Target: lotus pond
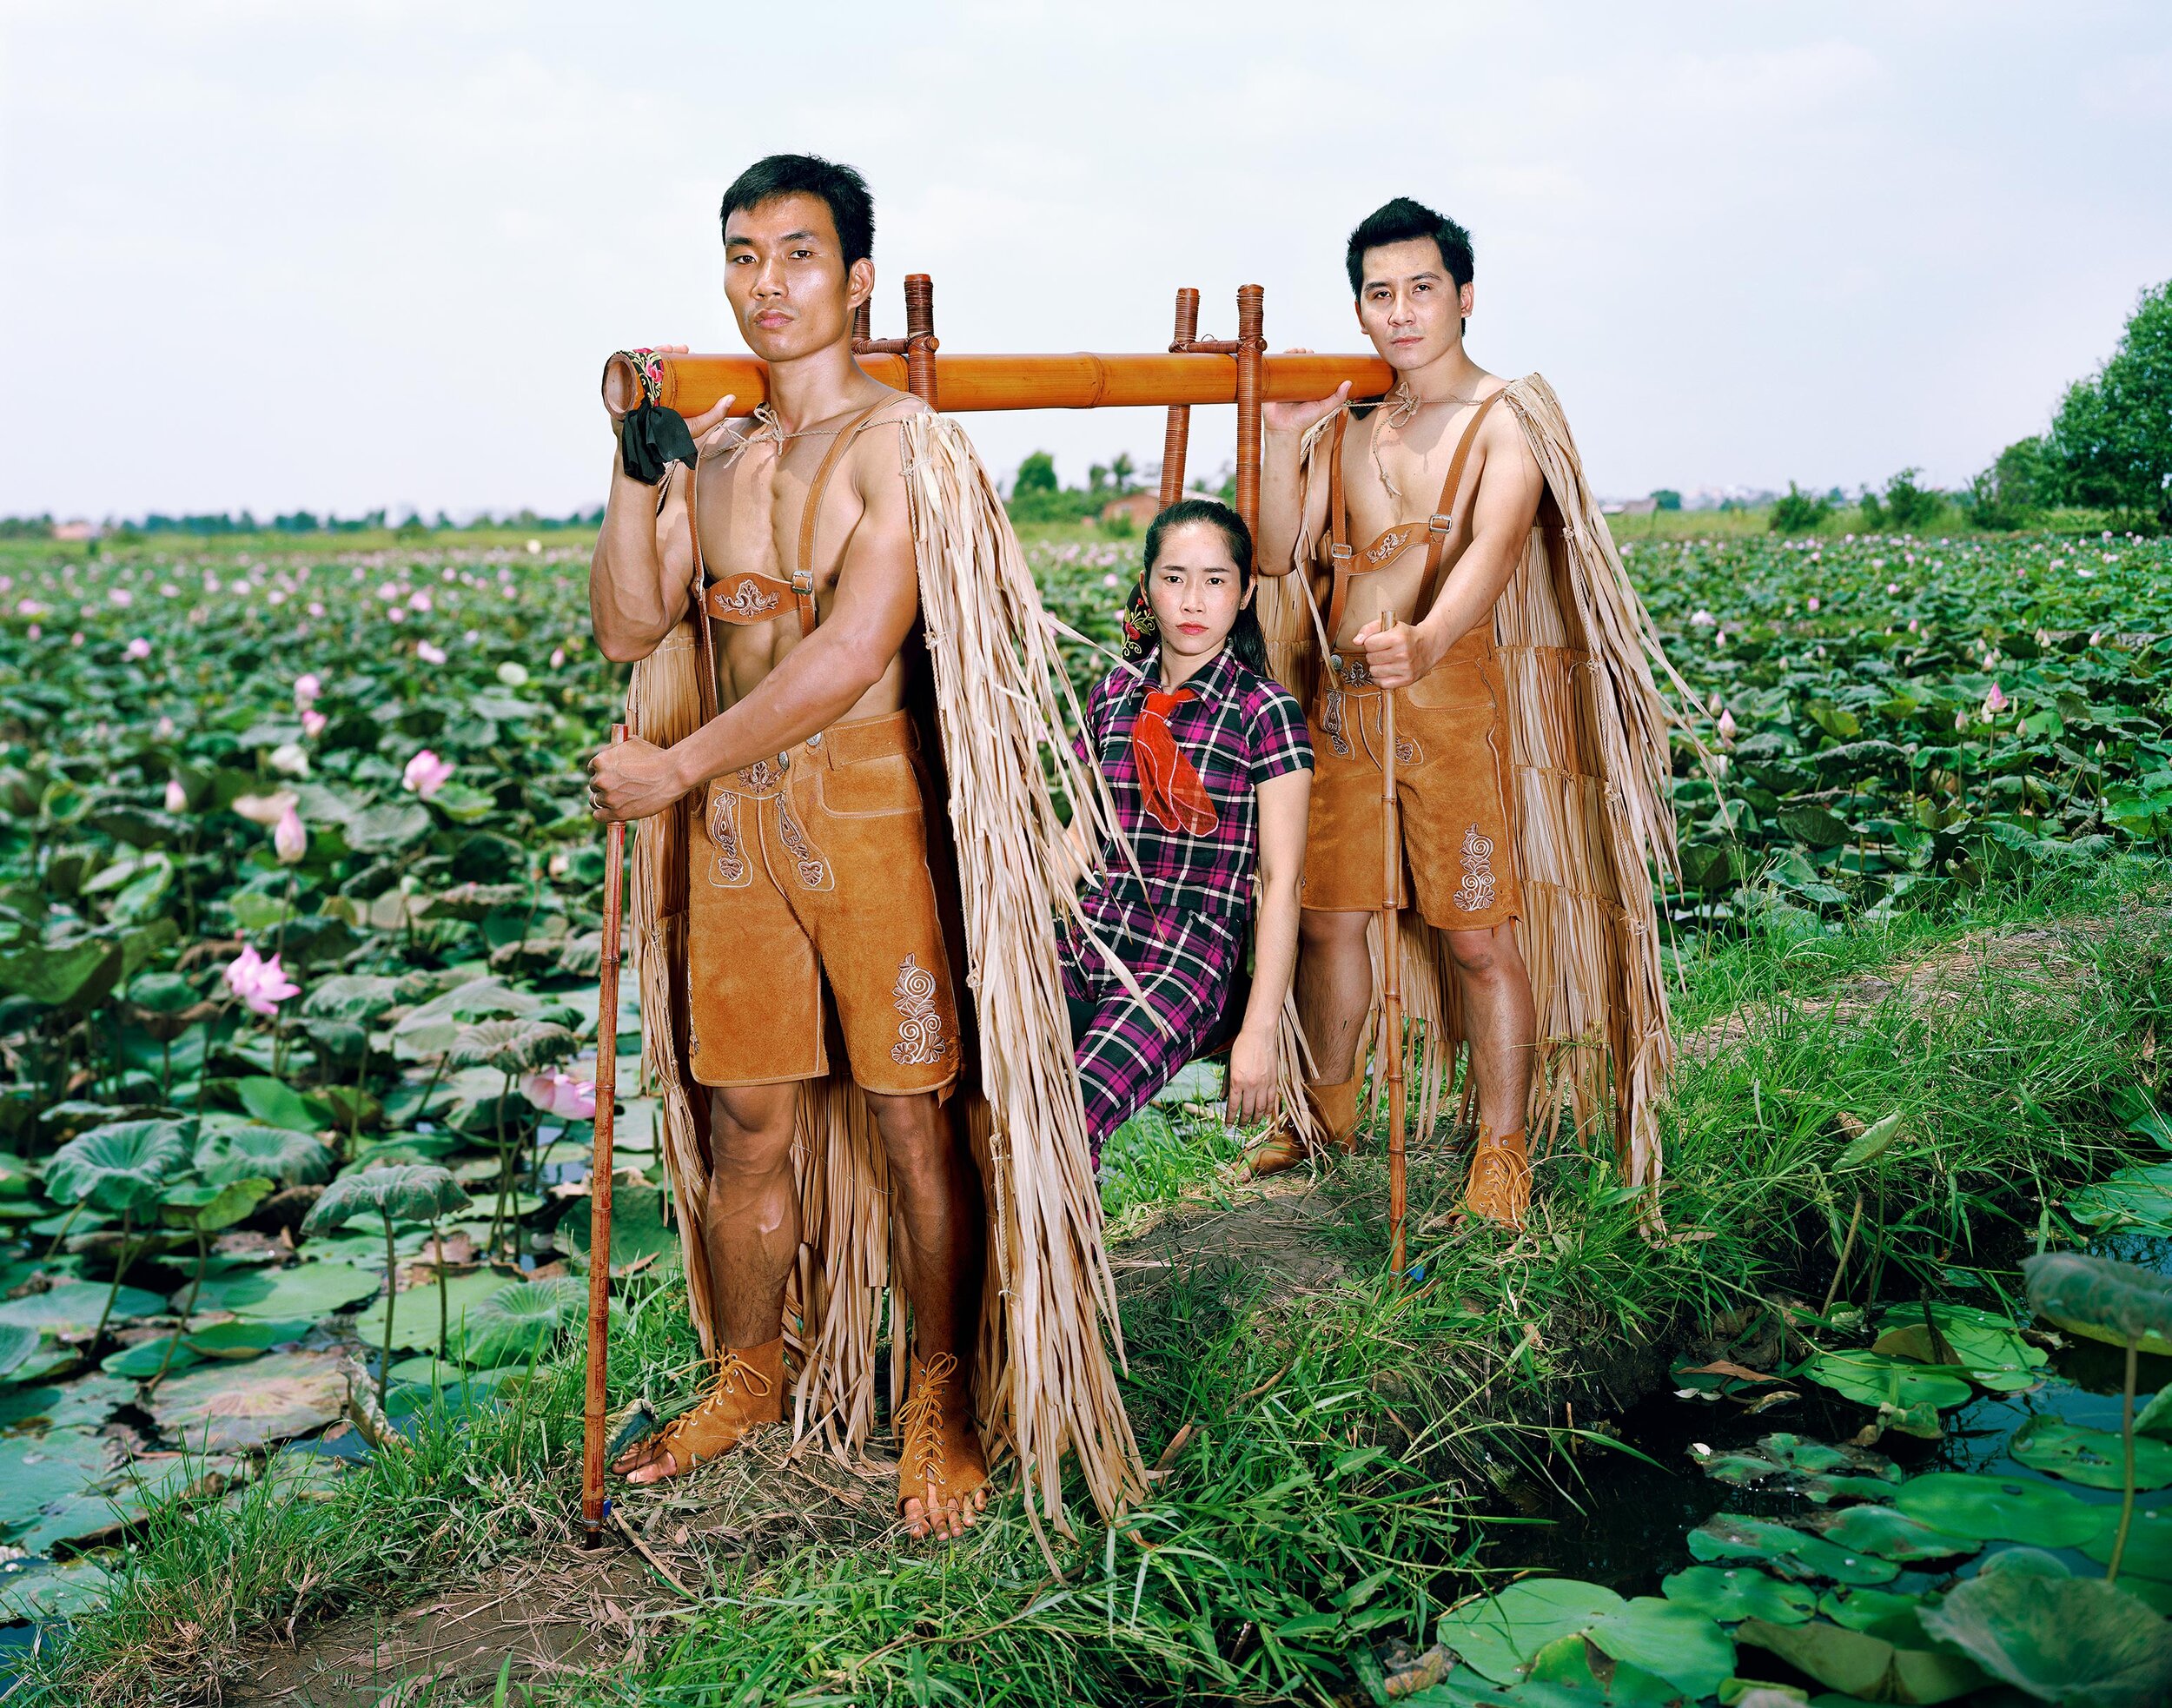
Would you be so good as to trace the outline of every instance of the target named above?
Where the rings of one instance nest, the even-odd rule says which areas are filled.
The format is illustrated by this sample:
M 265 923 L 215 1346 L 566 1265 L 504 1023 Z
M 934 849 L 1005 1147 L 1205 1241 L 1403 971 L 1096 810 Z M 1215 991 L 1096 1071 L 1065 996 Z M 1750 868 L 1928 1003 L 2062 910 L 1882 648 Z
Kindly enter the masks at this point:
M 19 1636 L 94 1605 L 153 1503 L 226 1501 L 275 1466 L 308 1487 L 425 1413 L 510 1402 L 580 1314 L 594 1059 L 600 851 L 581 809 L 580 763 L 613 718 L 623 679 L 586 639 L 585 553 L 529 544 L 311 550 L 245 540 L 197 552 L 9 546 L 0 579 L 0 1612 Z M 1457 1606 L 1402 1650 L 1350 1646 L 1352 1678 L 1432 1703 L 1734 1700 L 1755 1677 L 1844 1698 L 1932 1701 L 2030 1685 L 1981 1657 L 2030 1608 L 2089 1605 L 2086 1618 L 2161 1656 L 2172 1579 L 2172 1418 L 2138 1406 L 2137 1506 L 2116 1589 L 2101 1588 L 2121 1497 L 2122 1354 L 2030 1311 L 2016 1253 L 1925 1276 L 1746 1314 L 1726 1347 L 1679 1362 L 1673 1382 L 1603 1433 L 1564 1434 L 1586 1488 L 1526 1502 L 1547 1526 L 1497 1525 L 1494 1552 L 1534 1577 Z M 2172 553 L 2163 542 L 2094 537 L 1639 544 L 1629 560 L 1693 690 L 1717 776 L 1678 754 L 1688 886 L 1666 899 L 1685 954 L 1775 917 L 1811 937 L 1832 921 L 1924 909 L 2042 871 L 2157 847 L 2171 827 Z M 2074 1189 L 2041 1230 L 2048 1251 L 2093 1241 L 2159 1269 L 2172 1226 L 2172 1126 L 2140 1090 L 2119 1111 L 2136 1146 L 2167 1151 Z M 615 1258 L 632 1300 L 673 1278 L 652 1105 L 624 1100 Z M 1079 539 L 1033 547 L 1052 609 L 1109 640 L 1134 547 Z M 1111 1182 L 1112 1208 L 1190 1182 L 1181 1169 L 1156 1187 Z M 622 1087 L 634 1089 L 632 1008 L 621 1013 Z M 2137 1378 L 2144 1401 L 2171 1366 L 2144 1351 Z M 1361 1585 L 1333 1629 L 1363 1632 Z M 1865 1161 L 1893 1134 L 1873 1122 L 1855 1142 Z

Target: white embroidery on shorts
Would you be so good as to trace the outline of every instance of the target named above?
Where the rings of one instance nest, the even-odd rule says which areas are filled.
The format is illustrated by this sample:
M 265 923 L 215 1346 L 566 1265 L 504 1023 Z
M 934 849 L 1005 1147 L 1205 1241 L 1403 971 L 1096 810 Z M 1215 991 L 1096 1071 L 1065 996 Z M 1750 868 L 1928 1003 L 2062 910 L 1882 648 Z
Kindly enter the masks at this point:
M 950 1054 L 950 1042 L 945 1035 L 944 1016 L 935 1000 L 937 985 L 933 972 L 918 967 L 915 957 L 910 954 L 903 960 L 894 993 L 895 1006 L 900 1013 L 899 1040 L 891 1050 L 894 1061 L 904 1066 L 932 1065 L 942 1062 Z
M 717 887 L 743 888 L 749 881 L 749 871 L 738 831 L 738 797 L 727 790 L 720 789 L 714 791 L 709 831 L 714 853 L 710 876 L 711 884 Z
M 781 838 L 793 858 L 797 877 L 803 886 L 811 890 L 824 890 L 831 887 L 828 868 L 819 852 L 814 849 L 793 816 L 787 800 L 782 796 L 778 798 L 778 827 Z
M 1482 835 L 1474 823 L 1468 829 L 1460 846 L 1460 860 L 1463 874 L 1462 881 L 1453 899 L 1456 907 L 1462 911 L 1480 911 L 1493 906 L 1496 892 L 1496 882 L 1491 863 L 1494 845 L 1492 839 Z

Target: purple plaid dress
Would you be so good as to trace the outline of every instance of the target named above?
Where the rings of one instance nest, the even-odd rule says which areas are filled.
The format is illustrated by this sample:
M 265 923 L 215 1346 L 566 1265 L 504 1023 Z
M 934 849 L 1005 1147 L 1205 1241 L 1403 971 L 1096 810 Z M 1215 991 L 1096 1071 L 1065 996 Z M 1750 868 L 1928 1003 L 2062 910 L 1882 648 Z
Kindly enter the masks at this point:
M 1122 960 L 1145 996 L 1144 1005 L 1132 996 L 1092 942 L 1075 928 L 1062 943 L 1063 977 L 1073 1010 L 1076 1064 L 1096 1166 L 1103 1141 L 1164 1086 L 1215 1032 L 1246 952 L 1258 850 L 1257 785 L 1314 762 L 1302 709 L 1288 690 L 1249 668 L 1226 648 L 1184 685 L 1195 695 L 1169 714 L 1169 732 L 1214 804 L 1216 823 L 1202 835 L 1166 826 L 1147 811 L 1133 757 L 1133 732 L 1155 676 L 1118 669 L 1103 679 L 1089 699 L 1079 753 L 1100 765 L 1136 858 L 1136 877 L 1113 845 L 1103 851 L 1109 880 L 1084 893 L 1082 905 L 1102 943 Z

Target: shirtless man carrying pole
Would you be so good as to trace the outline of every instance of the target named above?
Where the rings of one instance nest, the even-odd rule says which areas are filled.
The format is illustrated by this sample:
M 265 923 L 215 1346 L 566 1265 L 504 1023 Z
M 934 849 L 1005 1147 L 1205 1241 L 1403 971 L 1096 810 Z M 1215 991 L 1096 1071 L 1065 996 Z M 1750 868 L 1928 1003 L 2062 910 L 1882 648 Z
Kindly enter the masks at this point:
M 1347 1149 L 1355 1129 L 1360 1036 L 1374 987 L 1366 933 L 1385 896 L 1381 751 L 1382 693 L 1395 695 L 1397 791 L 1407 870 L 1418 910 L 1445 937 L 1458 987 L 1481 1128 L 1465 1195 L 1468 1208 L 1500 1222 L 1520 1223 L 1528 1203 L 1530 1173 L 1523 1132 L 1532 1083 L 1535 1022 L 1532 985 L 1514 928 L 1520 913 L 1504 685 L 1493 652 L 1493 607 L 1523 559 L 1546 483 L 1517 419 L 1495 405 L 1506 385 L 1466 354 L 1462 329 L 1473 303 L 1470 240 L 1461 226 L 1404 198 L 1377 210 L 1350 235 L 1346 257 L 1359 323 L 1398 381 L 1363 420 L 1346 414 L 1349 385 L 1318 402 L 1266 405 L 1260 557 L 1263 573 L 1288 573 L 1300 541 L 1320 543 L 1312 572 L 1331 644 L 1310 712 L 1318 767 L 1305 877 L 1297 1003 L 1321 1080 L 1309 1087 L 1322 1122 Z M 1333 416 L 1328 480 L 1305 482 L 1300 447 L 1308 431 Z M 1255 1155 L 1256 1174 L 1294 1167 L 1303 1149 L 1279 1130 Z
M 929 864 L 924 776 L 905 701 L 904 648 L 919 619 L 918 587 L 897 424 L 926 406 L 872 379 L 852 357 L 853 315 L 873 289 L 871 200 L 856 172 L 806 156 L 774 156 L 748 169 L 722 200 L 726 295 L 748 346 L 767 364 L 769 406 L 746 424 L 727 422 L 730 398 L 685 424 L 701 449 L 693 470 L 673 467 L 661 498 L 616 462 L 590 582 L 594 632 L 604 654 L 619 662 L 646 659 L 685 618 L 698 567 L 705 567 L 718 713 L 668 749 L 636 739 L 601 750 L 592 762 L 592 797 L 599 820 L 643 819 L 706 787 L 697 824 L 688 935 L 689 1046 L 694 1078 L 710 1088 L 710 1173 L 704 1227 L 718 1371 L 704 1401 L 628 1454 L 617 1467 L 639 1482 L 679 1474 L 783 1415 L 783 1303 L 802 1240 L 791 1150 L 799 1083 L 825 1072 L 824 983 L 885 1152 L 914 1341 L 902 1462 L 918 1470 L 900 1500 L 911 1532 L 956 1537 L 985 1506 L 985 1464 L 970 1406 L 985 1224 L 977 1171 L 941 1103 L 959 1070 L 958 1015 Z

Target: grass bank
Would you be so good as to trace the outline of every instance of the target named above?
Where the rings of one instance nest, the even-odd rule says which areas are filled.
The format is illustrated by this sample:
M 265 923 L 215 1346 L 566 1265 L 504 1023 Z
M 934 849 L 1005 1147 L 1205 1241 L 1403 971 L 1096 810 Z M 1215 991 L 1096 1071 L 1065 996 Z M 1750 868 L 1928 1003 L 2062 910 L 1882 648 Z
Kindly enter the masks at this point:
M 2172 1003 L 2172 912 L 2149 868 L 2111 866 L 1821 933 L 1796 916 L 1685 963 L 1680 1017 L 1691 1046 L 1669 1114 L 1665 1238 L 1646 1240 L 1603 1155 L 1560 1147 L 1540 1163 L 1540 1209 L 1521 1238 L 1448 1228 L 1460 1165 L 1439 1152 L 1414 1161 L 1411 1216 L 1425 1284 L 1401 1288 L 1386 1279 L 1381 1166 L 1362 1157 L 1321 1180 L 1314 1222 L 1342 1278 L 1301 1294 L 1202 1238 L 1186 1261 L 1142 1273 L 1125 1300 L 1131 1412 L 1147 1454 L 1166 1471 L 1142 1508 L 1060 1543 L 1052 1576 L 1010 1495 L 960 1547 L 838 1538 L 767 1549 L 735 1537 L 648 1533 L 688 1596 L 661 1589 L 618 1658 L 537 1686 L 537 1699 L 573 1702 L 1325 1700 L 1358 1690 L 1350 1655 L 1365 1643 L 1429 1629 L 1431 1615 L 1486 1579 L 1488 1499 L 1510 1480 L 1574 1476 L 1559 1431 L 1594 1424 L 1664 1373 L 1671 1348 L 1741 1331 L 1779 1297 L 1821 1297 L 1857 1194 L 1866 1208 L 1844 1298 L 1905 1276 L 1910 1291 L 1976 1247 L 2034 1235 L 2058 1186 L 2107 1170 L 2129 1149 L 2106 1098 L 2157 1073 L 2155 1040 Z M 138 1541 L 116 1596 L 30 1682 L 35 1700 L 103 1705 L 205 1700 L 268 1640 L 294 1639 L 342 1608 L 402 1605 L 509 1556 L 547 1557 L 571 1545 L 579 1434 L 579 1367 L 561 1355 L 504 1407 L 424 1429 L 414 1454 L 368 1460 L 308 1495 L 268 1479 L 222 1501 L 160 1508 Z M 692 1352 L 672 1284 L 633 1299 L 613 1353 L 617 1390 L 668 1393 Z M 1182 1192 L 1202 1215 L 1242 1207 L 1195 1159 L 1140 1155 L 1132 1200 Z M 1850 1124 L 1899 1112 L 1901 1137 L 1861 1168 L 1837 1171 Z

